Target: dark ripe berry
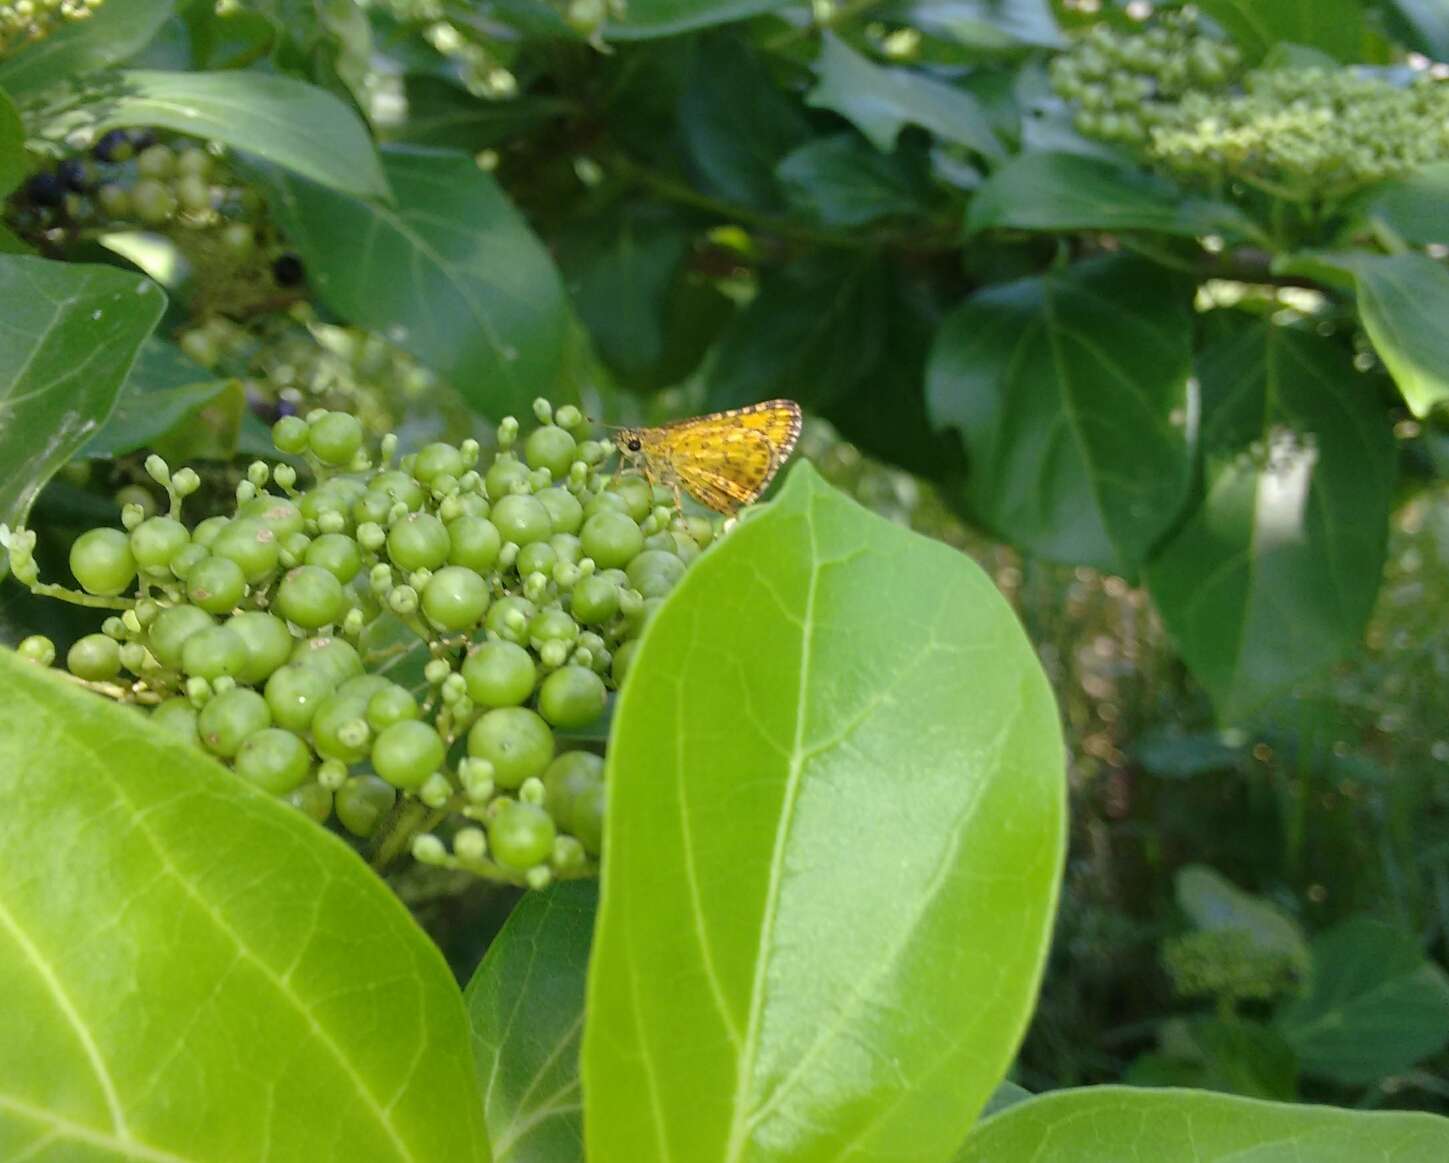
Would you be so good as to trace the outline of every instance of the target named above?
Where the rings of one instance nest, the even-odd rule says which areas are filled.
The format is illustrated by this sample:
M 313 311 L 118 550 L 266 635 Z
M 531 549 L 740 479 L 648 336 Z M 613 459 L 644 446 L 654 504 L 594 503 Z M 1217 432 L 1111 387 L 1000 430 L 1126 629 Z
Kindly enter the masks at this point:
M 286 398 L 280 398 L 276 404 L 276 412 L 279 417 L 295 416 L 298 410 L 296 404 L 292 401 Z
M 25 188 L 25 197 L 31 204 L 39 207 L 56 208 L 62 204 L 65 194 L 64 184 L 55 173 L 39 173 L 28 179 Z
M 127 136 L 134 149 L 138 151 L 144 150 L 153 146 L 157 143 L 157 136 L 152 129 L 132 129 Z
M 67 188 L 75 192 L 82 193 L 87 192 L 94 187 L 94 178 L 83 160 L 73 158 L 61 162 L 57 169 L 57 175 Z
M 105 133 L 94 146 L 92 150 L 93 156 L 98 160 L 109 163 L 126 161 L 135 150 L 126 131 L 117 129 Z
M 272 268 L 273 278 L 280 287 L 293 287 L 300 286 L 305 278 L 305 269 L 301 259 L 296 255 L 289 252 L 278 257 L 274 262 Z

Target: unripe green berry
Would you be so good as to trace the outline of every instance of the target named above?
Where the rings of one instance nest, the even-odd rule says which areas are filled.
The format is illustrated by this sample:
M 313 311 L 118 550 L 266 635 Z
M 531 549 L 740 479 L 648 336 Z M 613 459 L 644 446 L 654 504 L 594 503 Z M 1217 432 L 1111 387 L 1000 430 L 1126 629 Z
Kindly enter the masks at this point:
M 644 537 L 636 522 L 626 514 L 618 512 L 599 511 L 586 519 L 579 534 L 583 552 L 602 569 L 622 567 L 639 554 L 643 547 Z
M 67 654 L 66 667 L 75 677 L 90 681 L 107 681 L 116 677 L 121 669 L 120 648 L 115 640 L 103 634 L 90 634 L 79 639 L 71 647 Z
M 493 766 L 495 784 L 504 789 L 517 788 L 528 777 L 541 775 L 554 755 L 554 737 L 546 722 L 536 713 L 525 708 L 513 706 L 487 711 L 474 725 L 468 734 L 468 751 L 472 757 L 488 760 Z
M 198 730 L 198 712 L 185 697 L 173 697 L 162 702 L 153 709 L 149 717 L 151 723 L 178 738 L 189 743 L 200 746 L 201 742 Z
M 566 730 L 582 729 L 596 722 L 603 713 L 607 700 L 607 693 L 602 680 L 591 670 L 575 665 L 567 665 L 561 667 L 545 679 L 539 690 L 538 707 L 542 716 L 553 726 Z
M 497 501 L 492 508 L 491 519 L 505 541 L 513 542 L 521 547 L 535 541 L 546 540 L 555 532 L 547 508 L 533 495 L 512 494 Z
M 190 543 L 190 534 L 182 523 L 168 517 L 156 516 L 145 520 L 130 533 L 130 547 L 134 560 L 142 572 L 155 577 L 170 576 L 170 562 L 180 550 Z
M 281 795 L 291 791 L 306 782 L 311 768 L 311 754 L 305 743 L 290 731 L 269 727 L 250 734 L 241 744 L 236 753 L 234 769 L 239 776 L 261 789 L 274 795 Z M 216 705 L 219 699 L 208 705 L 207 712 Z
M 335 689 L 336 685 L 322 667 L 309 667 L 293 664 L 277 669 L 266 682 L 265 696 L 277 725 L 299 733 L 308 729 L 320 705 Z
M 542 808 L 529 804 L 510 802 L 502 805 L 501 809 L 489 819 L 487 827 L 488 846 L 495 860 L 503 866 L 519 870 L 527 869 L 548 859 L 552 852 L 556 833 L 554 822 Z
M 368 774 L 350 777 L 335 793 L 334 806 L 338 819 L 350 833 L 364 839 L 371 837 L 381 822 L 393 810 L 397 794 L 396 789 L 378 776 Z
M 248 655 L 246 664 L 236 676 L 239 681 L 251 685 L 260 685 L 288 662 L 296 643 L 284 622 L 273 614 L 257 611 L 244 611 L 229 618 L 225 625 L 246 643 Z
M 80 535 L 72 545 L 69 557 L 71 571 L 82 588 L 89 593 L 102 596 L 115 596 L 124 592 L 133 582 L 136 572 L 136 563 L 131 550 L 129 536 L 121 530 L 109 528 L 96 528 Z
M 425 780 L 442 766 L 445 756 L 445 746 L 432 725 L 416 720 L 406 720 L 392 724 L 379 733 L 373 745 L 371 757 L 373 767 L 383 779 L 403 790 L 419 789 Z
M 305 421 L 298 416 L 285 416 L 276 421 L 272 428 L 272 440 L 279 451 L 289 454 L 300 454 L 308 447 L 309 428 Z
M 57 653 L 54 642 L 42 635 L 33 635 L 24 639 L 17 645 L 17 652 L 20 657 L 43 666 L 49 666 L 53 663 Z
M 235 609 L 246 593 L 246 579 L 242 568 L 233 561 L 224 557 L 209 557 L 197 563 L 189 572 L 187 579 L 187 595 L 192 604 L 208 613 L 219 614 Z
M 531 696 L 537 679 L 536 665 L 528 651 L 515 643 L 500 640 L 479 645 L 465 658 L 461 671 L 470 698 L 479 705 L 487 707 L 519 706 Z
M 304 565 L 287 572 L 278 587 L 274 603 L 278 613 L 296 625 L 312 629 L 337 621 L 346 609 L 346 597 L 342 584 L 333 574 L 318 566 Z
M 240 636 L 224 626 L 211 626 L 197 631 L 185 639 L 181 654 L 181 667 L 187 674 L 213 681 L 225 677 L 236 677 L 248 663 L 247 646 Z
M 361 422 L 355 417 L 343 412 L 327 412 L 316 422 L 309 425 L 309 446 L 312 452 L 326 464 L 338 466 L 349 464 L 362 445 L 364 434 Z
M 213 697 L 199 713 L 198 728 L 203 745 L 212 752 L 224 757 L 234 756 L 242 744 L 249 736 L 270 726 L 271 716 L 266 700 L 257 692 L 244 688 L 234 688 Z
M 423 613 L 434 626 L 446 631 L 461 631 L 474 626 L 482 619 L 490 600 L 488 585 L 476 571 L 460 566 L 448 566 L 438 570 L 428 581 L 420 594 L 420 603 Z

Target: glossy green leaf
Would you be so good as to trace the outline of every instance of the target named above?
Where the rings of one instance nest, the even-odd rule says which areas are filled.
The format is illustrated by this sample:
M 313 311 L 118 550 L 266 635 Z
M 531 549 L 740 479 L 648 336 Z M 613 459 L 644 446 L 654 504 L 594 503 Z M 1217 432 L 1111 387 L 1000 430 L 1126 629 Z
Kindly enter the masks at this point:
M 775 500 L 700 559 L 654 618 L 620 697 L 608 759 L 609 803 L 600 909 L 589 979 L 583 1058 L 586 1133 L 590 1163 L 669 1159 L 804 1163 L 900 1159 L 903 1142 L 918 1163 L 947 1160 L 1002 1076 L 1026 1024 L 1044 958 L 1063 855 L 1063 766 L 1057 715 L 1041 668 L 1008 606 L 969 557 L 862 510 L 800 463 Z
M 226 390 L 229 381 L 214 378 L 213 374 L 187 358 L 173 345 L 153 337 L 143 344 L 136 362 L 120 392 L 110 417 L 85 445 L 82 454 L 88 457 L 111 457 L 143 448 L 187 419 Z
M 1324 260 L 1351 273 L 1355 281 L 1358 307 L 1363 326 L 1414 414 L 1421 417 L 1449 401 L 1449 337 L 1442 324 L 1449 310 L 1449 271 L 1436 261 L 1419 254 L 1383 255 L 1357 253 L 1350 255 L 1319 256 Z
M 118 127 L 156 127 L 213 140 L 279 165 L 296 174 L 337 190 L 360 196 L 385 197 L 389 190 L 366 127 L 358 116 L 334 94 L 290 77 L 254 72 L 189 73 L 138 71 L 125 72 L 95 95 L 96 132 Z
M 1155 265 L 1117 258 L 1085 262 L 1060 272 L 987 289 L 969 299 L 942 323 L 927 372 L 927 402 L 935 425 L 959 431 L 970 469 L 960 497 L 972 516 L 1005 539 L 1045 558 L 1131 574 L 1179 515 L 1187 499 L 1192 474 L 1188 424 L 1191 329 L 1190 290 Z
M 880 67 L 857 53 L 836 37 L 827 33 L 815 70 L 820 80 L 805 98 L 811 106 L 831 110 L 851 121 L 879 150 L 890 153 L 906 125 L 920 126 L 944 141 L 963 145 L 988 158 L 998 158 L 1004 154 L 987 113 L 970 93 L 934 78 L 901 68 Z
M 853 133 L 818 138 L 792 151 L 775 169 L 791 206 L 826 226 L 857 227 L 885 217 L 919 215 L 926 209 L 927 194 L 918 167 L 900 153 L 884 154 L 870 148 Z
M 637 40 L 658 38 L 739 21 L 785 7 L 789 0 L 631 0 L 621 16 L 611 19 L 606 26 L 606 40 Z
M 1405 27 L 1410 46 L 1435 59 L 1443 60 L 1449 53 L 1449 7 L 1440 0 L 1389 0 L 1387 7 Z
M 587 967 L 598 894 L 595 880 L 563 882 L 543 892 L 530 892 L 519 902 L 468 985 L 465 995 L 488 1130 L 496 1163 L 583 1163 L 583 1137 L 579 1061 Z
M 1198 371 L 1202 387 L 1204 500 L 1149 565 L 1146 577 L 1154 599 L 1184 658 L 1225 720 L 1237 718 L 1342 655 L 1360 638 L 1378 590 L 1395 469 L 1395 453 L 1389 418 L 1375 398 L 1374 385 L 1354 370 L 1348 352 L 1311 335 L 1244 318 L 1201 353 Z
M 1313 978 L 1304 996 L 1280 1009 L 1276 1024 L 1300 1057 L 1304 1071 L 1348 1085 L 1368 1085 L 1385 1076 L 1403 1072 L 1449 1043 L 1449 978 L 1443 969 L 1426 959 L 1414 937 L 1370 918 L 1353 918 L 1320 935 L 1313 943 Z
M 386 142 L 460 150 L 472 153 L 495 147 L 515 137 L 538 130 L 548 122 L 570 112 L 572 105 L 560 99 L 521 96 L 505 101 L 491 101 L 473 96 L 450 79 L 411 73 L 403 79 L 408 117 L 400 125 L 379 126 L 379 136 Z
M 1261 60 L 1275 45 L 1284 42 L 1316 48 L 1343 62 L 1356 62 L 1361 59 L 1367 30 L 1361 0 L 1200 0 L 1200 8 L 1221 25 L 1253 61 Z
M 1283 957 L 1299 971 L 1306 971 L 1310 960 L 1307 940 L 1297 922 L 1266 899 L 1244 892 L 1213 869 L 1203 865 L 1187 865 L 1178 871 L 1175 880 L 1176 896 L 1179 906 L 1198 929 L 1211 932 L 1234 931 L 1246 934 L 1255 950 Z
M 397 197 L 397 207 L 353 199 L 288 174 L 272 174 L 274 209 L 306 264 L 312 286 L 332 309 L 354 324 L 375 329 L 445 377 L 483 415 L 524 414 L 540 394 L 564 404 L 557 387 L 569 316 L 561 282 L 549 255 L 495 181 L 465 155 L 394 148 L 383 155 L 386 176 Z
M 0 391 L 0 522 L 14 526 L 22 523 L 38 491 L 106 421 L 140 347 L 165 311 L 166 296 L 155 284 L 140 276 L 109 267 L 57 263 L 33 257 L 2 255 L 0 264 Z
M 67 22 L 44 38 L 0 60 L 0 85 L 18 99 L 27 99 L 52 86 L 70 82 L 90 72 L 122 62 L 146 47 L 173 12 L 173 0 L 106 0 L 84 21 Z
M 1429 164 L 1412 174 L 1380 184 L 1367 194 L 1362 212 L 1365 218 L 1379 221 L 1406 242 L 1414 244 L 1449 244 L 1449 161 Z
M 14 105 L 4 90 L 0 88 L 0 199 L 4 197 L 19 186 L 26 173 L 25 142 L 25 131 Z
M 1076 154 L 1033 151 L 1021 154 L 990 175 L 969 204 L 966 227 L 972 232 L 995 228 L 1042 231 L 1107 230 L 1137 230 L 1188 236 L 1219 233 L 1248 238 L 1262 234 L 1240 211 L 1230 205 L 1191 198 L 1164 179 L 1143 170 L 1126 168 L 1105 160 Z
M 1001 52 L 1025 47 L 1060 48 L 1066 43 L 1057 26 L 1049 0 L 908 0 L 885 15 L 895 17 L 897 9 L 902 22 L 930 36 L 950 41 L 972 50 Z
M 1316 1106 L 1276 1103 L 1190 1090 L 1145 1090 L 1103 1086 L 1047 1093 L 1018 1104 L 983 1123 L 973 1132 L 956 1163 L 1028 1163 L 1032 1160 L 1058 1160 L 1082 1163 L 1359 1163 L 1369 1159 L 1406 1163 L 1439 1163 L 1449 1152 L 1449 1120 L 1419 1113 L 1369 1113 Z
M 0 823 L 0 990 L 0 1152 L 7 1158 L 181 1160 L 217 1157 L 328 1160 L 487 1160 L 461 998 L 440 955 L 394 897 L 348 849 L 292 809 L 255 791 L 188 745 L 150 727 L 136 711 L 108 703 L 0 650 L 0 788 L 8 807 Z
M 760 209 L 778 208 L 783 199 L 775 174 L 776 165 L 795 147 L 810 139 L 809 127 L 797 98 L 785 95 L 758 53 L 737 37 L 720 35 L 704 39 L 694 50 L 678 109 L 678 126 L 685 159 L 699 186 L 706 192 L 733 203 Z

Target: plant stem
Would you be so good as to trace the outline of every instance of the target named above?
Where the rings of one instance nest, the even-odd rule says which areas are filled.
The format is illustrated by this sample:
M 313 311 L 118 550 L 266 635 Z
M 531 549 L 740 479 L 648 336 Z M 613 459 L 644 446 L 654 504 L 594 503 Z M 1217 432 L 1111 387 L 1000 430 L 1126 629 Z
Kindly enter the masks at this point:
M 52 597 L 77 605 L 103 609 L 124 610 L 134 609 L 135 604 L 134 598 L 110 597 L 89 594 L 52 583 L 42 583 L 36 582 L 29 587 L 32 593 L 42 596 Z

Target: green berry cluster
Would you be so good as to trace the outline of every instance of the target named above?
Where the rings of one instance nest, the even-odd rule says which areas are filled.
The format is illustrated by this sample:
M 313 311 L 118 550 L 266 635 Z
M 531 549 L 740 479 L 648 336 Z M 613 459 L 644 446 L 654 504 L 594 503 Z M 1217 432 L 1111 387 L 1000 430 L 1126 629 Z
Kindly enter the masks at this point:
M 1301 970 L 1286 953 L 1262 949 L 1244 929 L 1198 931 L 1170 939 L 1163 946 L 1163 963 L 1177 996 L 1184 999 L 1211 998 L 1229 1006 L 1248 1001 L 1267 1001 L 1294 988 Z
M 291 305 L 286 311 L 262 315 L 241 324 L 218 313 L 180 332 L 178 344 L 189 357 L 221 376 L 239 379 L 245 386 L 253 410 L 269 418 L 319 407 L 347 410 L 357 416 L 369 432 L 384 433 L 400 421 L 399 411 L 428 396 L 437 386 L 436 377 L 404 351 L 377 333 L 322 321 L 311 303 L 304 300 Z
M 230 169 L 220 147 L 172 136 L 163 140 L 149 128 L 105 132 L 86 155 L 68 157 L 31 175 L 13 197 L 7 217 L 18 233 L 47 250 L 88 235 L 137 228 L 166 234 L 203 277 L 198 281 L 235 313 L 240 299 L 264 302 L 303 283 L 305 274 L 298 258 L 284 251 L 270 226 L 263 199 Z
M 1149 149 L 1154 160 L 1174 172 L 1213 181 L 1240 179 L 1281 197 L 1301 201 L 1340 198 L 1367 186 L 1449 156 L 1449 86 L 1424 74 L 1405 86 L 1349 69 L 1305 69 L 1253 71 L 1244 76 L 1241 93 L 1187 94 L 1172 115 L 1153 127 Z
M 302 489 L 293 464 L 254 463 L 238 487 L 234 511 L 188 524 L 181 510 L 200 483 L 195 473 L 149 457 L 146 469 L 171 500 L 164 516 L 127 505 L 120 528 L 96 528 L 76 538 L 69 555 L 77 589 L 41 582 L 28 529 L 6 535 L 13 575 L 35 592 L 116 611 L 99 630 L 74 643 L 63 662 L 73 678 L 131 704 L 231 767 L 238 776 L 392 855 L 406 843 L 420 860 L 536 887 L 592 871 L 600 851 L 604 797 L 601 725 L 610 691 L 621 683 L 647 620 L 718 531 L 713 521 L 676 514 L 670 497 L 638 475 L 601 472 L 609 447 L 591 438 L 578 408 L 535 405 L 540 424 L 523 439 L 513 417 L 498 427 L 496 454 L 485 464 L 477 441 L 429 444 L 393 465 L 397 439 L 389 434 L 374 457 L 357 417 L 323 409 L 278 420 L 272 434 L 278 450 L 307 464 L 314 480 Z M 21 654 L 48 666 L 56 657 L 54 644 L 37 636 L 21 644 Z
M 0 5 L 0 57 L 29 42 L 42 39 L 63 24 L 88 19 L 104 0 L 5 0 Z
M 1161 12 L 1150 27 L 1140 31 L 1122 31 L 1104 23 L 1094 25 L 1071 49 L 1053 60 L 1050 71 L 1054 91 L 1077 107 L 1074 121 L 1081 134 L 1102 140 L 1146 147 L 1156 126 L 1173 118 L 1178 104 L 1187 93 L 1217 91 L 1232 83 L 1241 74 L 1241 56 L 1234 46 L 1204 35 L 1189 13 Z

